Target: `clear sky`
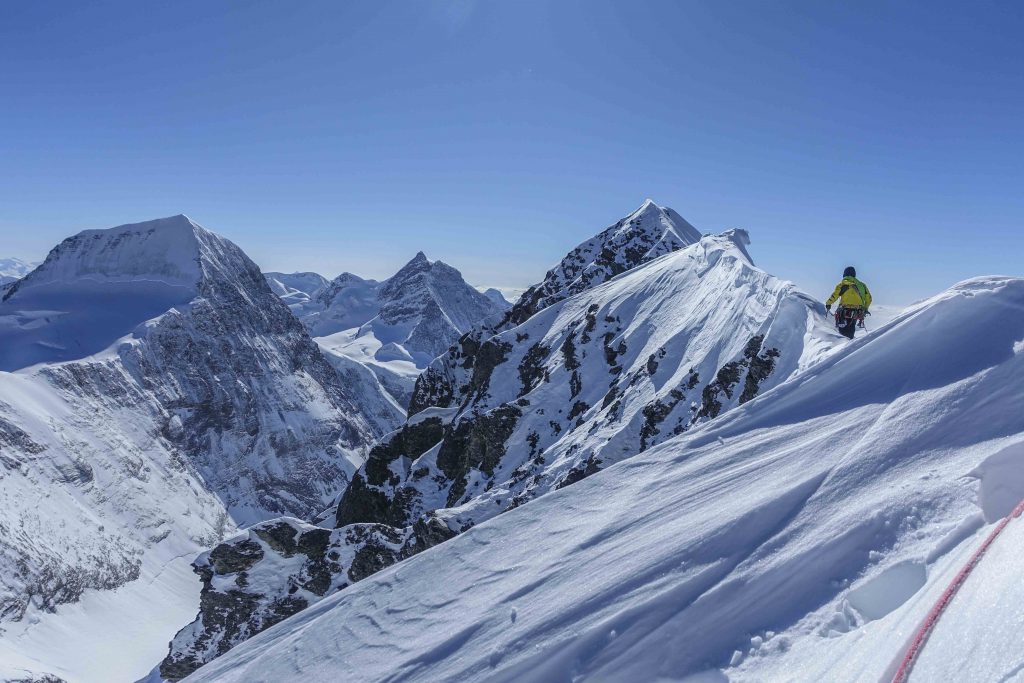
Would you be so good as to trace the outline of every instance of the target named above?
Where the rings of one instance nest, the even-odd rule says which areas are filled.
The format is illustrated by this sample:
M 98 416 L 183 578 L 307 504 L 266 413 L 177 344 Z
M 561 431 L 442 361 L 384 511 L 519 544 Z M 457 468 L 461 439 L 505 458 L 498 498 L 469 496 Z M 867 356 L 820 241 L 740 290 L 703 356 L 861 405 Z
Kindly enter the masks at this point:
M 476 285 L 523 287 L 535 281 L 570 248 L 638 206 L 646 196 L 674 208 L 705 233 L 747 227 L 758 264 L 824 298 L 846 264 L 855 263 L 881 302 L 908 303 L 972 275 L 1024 273 L 1024 2 L 757 2 L 605 0 L 458 0 L 258 2 L 37 2 L 5 1 L 0 20 L 0 255 L 40 260 L 54 243 L 75 231 L 182 213 L 237 242 L 265 269 L 386 277 L 420 249 L 457 267 Z

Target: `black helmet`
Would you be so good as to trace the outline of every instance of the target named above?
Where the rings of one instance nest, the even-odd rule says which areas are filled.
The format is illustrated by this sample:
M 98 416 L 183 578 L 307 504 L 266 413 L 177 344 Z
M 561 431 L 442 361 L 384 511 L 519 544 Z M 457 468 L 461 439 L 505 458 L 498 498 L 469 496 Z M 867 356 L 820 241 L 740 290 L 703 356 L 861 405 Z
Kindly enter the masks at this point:
M 845 268 L 843 275 L 845 277 L 856 277 L 856 270 L 853 266 L 849 266 Z

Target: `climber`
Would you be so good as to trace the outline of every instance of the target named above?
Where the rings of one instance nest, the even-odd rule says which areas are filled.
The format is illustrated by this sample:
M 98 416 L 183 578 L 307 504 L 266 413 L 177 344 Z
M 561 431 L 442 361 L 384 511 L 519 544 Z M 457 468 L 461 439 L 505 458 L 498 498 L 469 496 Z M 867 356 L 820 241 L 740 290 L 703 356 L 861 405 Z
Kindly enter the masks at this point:
M 852 266 L 848 266 L 843 273 L 843 279 L 836 287 L 833 293 L 826 302 L 826 312 L 831 313 L 831 305 L 839 299 L 839 306 L 835 314 L 836 325 L 839 332 L 848 338 L 853 340 L 857 324 L 864 328 L 864 316 L 870 315 L 869 310 L 872 300 L 872 296 L 866 285 L 856 278 L 856 269 Z

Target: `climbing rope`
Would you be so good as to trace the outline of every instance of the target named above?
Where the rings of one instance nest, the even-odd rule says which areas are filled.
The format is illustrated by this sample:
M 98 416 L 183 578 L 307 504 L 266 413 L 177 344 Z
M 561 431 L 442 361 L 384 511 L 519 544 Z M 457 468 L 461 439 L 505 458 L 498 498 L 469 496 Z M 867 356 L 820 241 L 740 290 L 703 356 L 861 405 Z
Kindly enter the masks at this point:
M 1012 512 L 1001 520 L 956 576 L 930 611 L 917 632 L 902 660 L 901 664 L 891 683 L 905 683 L 922 649 L 942 614 L 992 544 L 1010 522 L 1024 514 L 1024 499 Z

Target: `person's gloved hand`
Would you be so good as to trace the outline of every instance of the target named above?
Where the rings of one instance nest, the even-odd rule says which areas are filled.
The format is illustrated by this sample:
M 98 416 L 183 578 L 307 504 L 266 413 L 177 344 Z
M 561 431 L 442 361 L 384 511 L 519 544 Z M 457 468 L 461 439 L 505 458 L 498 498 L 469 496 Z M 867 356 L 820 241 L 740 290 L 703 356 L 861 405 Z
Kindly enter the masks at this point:
M 826 306 L 826 314 L 829 315 L 831 314 L 831 306 Z

